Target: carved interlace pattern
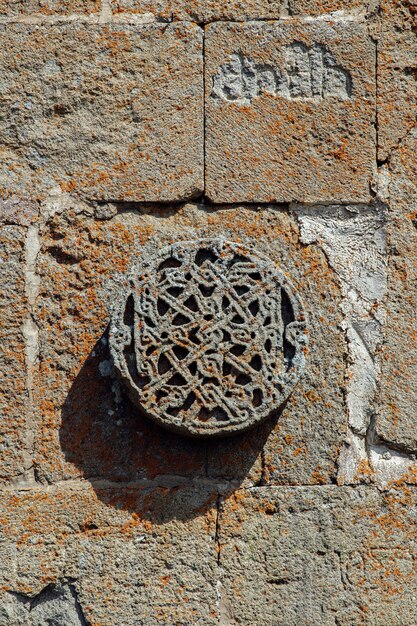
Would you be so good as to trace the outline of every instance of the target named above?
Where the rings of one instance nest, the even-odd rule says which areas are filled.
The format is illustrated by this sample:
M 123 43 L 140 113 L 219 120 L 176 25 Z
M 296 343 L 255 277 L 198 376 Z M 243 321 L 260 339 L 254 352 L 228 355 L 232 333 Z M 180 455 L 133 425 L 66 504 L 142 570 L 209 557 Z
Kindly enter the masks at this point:
M 130 288 L 116 308 L 111 324 L 110 343 L 116 369 L 126 383 L 132 400 L 150 417 L 168 428 L 192 435 L 223 435 L 246 429 L 267 417 L 285 401 L 296 383 L 303 367 L 306 342 L 306 326 L 301 304 L 285 277 L 272 262 L 255 254 L 247 247 L 221 240 L 181 242 L 166 248 L 135 272 L 130 281 Z

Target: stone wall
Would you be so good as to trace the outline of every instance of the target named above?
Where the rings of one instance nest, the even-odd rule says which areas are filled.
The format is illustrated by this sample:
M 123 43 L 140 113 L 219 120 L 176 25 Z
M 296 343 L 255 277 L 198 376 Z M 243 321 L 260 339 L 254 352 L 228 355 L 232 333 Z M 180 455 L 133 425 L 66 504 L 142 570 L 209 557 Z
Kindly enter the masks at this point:
M 412 626 L 417 624 L 417 436 L 416 413 L 417 343 L 417 164 L 417 3 L 407 0 L 0 0 L 0 269 L 3 287 L 0 296 L 0 626 Z M 221 437 L 175 432 L 154 422 L 163 404 L 161 393 L 145 416 L 143 395 L 130 393 L 118 375 L 110 347 L 115 306 L 123 300 L 127 279 L 168 245 L 202 240 L 229 241 L 264 258 L 283 275 L 304 312 L 308 341 L 300 375 L 269 411 L 261 412 L 265 397 L 243 378 L 226 388 L 252 389 L 251 429 Z M 217 381 L 202 374 L 203 383 L 221 400 L 230 371 Z M 245 333 L 253 330 L 257 311 L 240 307 Z M 204 428 L 217 418 L 216 430 L 227 430 L 220 414 L 199 414 Z M 266 380 L 271 364 L 254 366 Z M 295 354 L 287 344 L 286 365 Z M 178 409 L 168 427 L 179 423 Z

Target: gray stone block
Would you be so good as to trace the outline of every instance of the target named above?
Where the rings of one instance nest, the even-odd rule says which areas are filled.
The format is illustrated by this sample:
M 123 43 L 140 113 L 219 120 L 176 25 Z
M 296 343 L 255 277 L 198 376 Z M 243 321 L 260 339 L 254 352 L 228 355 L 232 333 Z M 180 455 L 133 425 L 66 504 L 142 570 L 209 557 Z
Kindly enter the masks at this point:
M 415 549 L 412 538 L 415 531 L 415 517 L 411 509 L 416 498 L 415 490 L 401 490 L 384 495 L 374 488 L 346 488 L 334 487 L 262 489 L 237 491 L 223 506 L 219 521 L 220 563 L 222 573 L 220 606 L 226 623 L 248 626 L 338 625 L 345 626 L 381 626 L 388 623 L 397 626 L 416 623 L 417 611 L 414 599 L 417 588 L 417 580 L 414 567 Z
M 363 23 L 352 21 L 309 21 L 286 20 L 281 22 L 252 22 L 245 24 L 217 23 L 206 27 L 206 194 L 215 202 L 357 202 L 367 202 L 370 198 L 370 185 L 374 171 L 375 141 L 375 47 Z
M 0 189 L 6 196 L 14 193 L 29 198 L 43 198 L 49 189 L 57 187 L 89 199 L 151 201 L 176 200 L 197 195 L 203 187 L 203 139 L 202 30 L 188 23 L 172 25 L 150 24 L 141 26 L 91 25 L 74 21 L 40 26 L 24 24 L 0 25 L 4 54 L 0 57 L 1 101 L 0 140 L 1 144 Z

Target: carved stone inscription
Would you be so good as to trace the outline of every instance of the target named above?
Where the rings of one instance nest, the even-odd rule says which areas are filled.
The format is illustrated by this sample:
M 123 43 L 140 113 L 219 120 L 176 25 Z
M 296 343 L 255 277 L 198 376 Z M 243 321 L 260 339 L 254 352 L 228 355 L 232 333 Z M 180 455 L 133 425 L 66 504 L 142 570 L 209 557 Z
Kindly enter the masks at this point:
M 282 97 L 288 99 L 320 99 L 331 97 L 346 99 L 350 98 L 352 94 L 352 87 L 350 74 L 336 63 L 332 55 L 324 46 L 317 44 L 309 47 L 300 42 L 295 42 L 285 48 L 285 67 L 281 68 L 261 63 L 257 63 L 241 54 L 235 54 L 231 56 L 229 61 L 220 67 L 218 74 L 213 79 L 213 96 L 227 101 L 243 104 L 251 103 L 253 99 L 265 94 Z
M 224 435 L 247 429 L 267 417 L 287 399 L 303 370 L 307 338 L 305 319 L 300 301 L 285 277 L 272 262 L 254 253 L 244 246 L 222 240 L 203 240 L 175 244 L 163 250 L 134 272 L 130 279 L 130 287 L 117 306 L 111 323 L 110 344 L 116 369 L 127 386 L 131 399 L 147 415 L 165 427 L 190 435 Z

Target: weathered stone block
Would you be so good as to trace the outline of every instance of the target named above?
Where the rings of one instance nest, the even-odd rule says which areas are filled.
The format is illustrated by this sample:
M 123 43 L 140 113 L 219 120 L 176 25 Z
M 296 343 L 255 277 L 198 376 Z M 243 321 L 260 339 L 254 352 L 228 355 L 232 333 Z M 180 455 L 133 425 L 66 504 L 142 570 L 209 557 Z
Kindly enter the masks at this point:
M 0 59 L 2 113 L 0 127 L 1 157 L 0 188 L 5 194 L 17 193 L 31 197 L 42 197 L 47 189 L 57 186 L 90 199 L 113 199 L 157 201 L 180 199 L 192 196 L 202 190 L 203 154 L 202 72 L 202 30 L 192 24 L 127 26 L 115 25 L 101 26 L 70 22 L 44 26 L 21 24 L 0 26 L 4 53 Z
M 336 487 L 285 488 L 266 488 L 237 492 L 225 502 L 219 520 L 219 561 L 222 572 L 220 591 L 220 605 L 224 622 L 243 626 L 308 625 L 374 626 L 388 623 L 398 626 L 415 623 L 417 610 L 413 599 L 417 589 L 417 579 L 413 563 L 416 556 L 413 539 L 416 529 L 416 521 L 412 508 L 416 500 L 416 492 L 404 487 L 383 496 L 373 488 L 340 488 Z
M 416 84 L 417 68 L 416 60 L 417 52 L 417 41 L 416 37 L 417 21 L 417 13 L 415 3 L 408 0 L 401 0 L 394 2 L 390 0 L 382 0 L 380 11 L 380 29 L 378 47 L 378 98 L 377 102 L 378 112 L 378 158 L 382 161 L 388 158 L 392 150 L 398 146 L 415 126 L 416 120 L 415 112 L 417 105 L 417 88 Z
M 417 149 L 417 129 L 410 131 L 402 143 L 392 154 L 386 174 L 389 182 L 388 191 L 390 206 L 389 218 L 387 227 L 389 251 L 388 268 L 388 287 L 386 299 L 387 317 L 385 325 L 385 334 L 381 357 L 381 365 L 380 402 L 376 424 L 377 435 L 385 442 L 408 453 L 417 451 L 417 431 L 415 419 L 415 408 L 417 400 L 417 394 L 415 382 L 417 374 L 416 313 L 417 302 L 416 293 L 417 270 L 415 250 L 417 243 L 416 214 L 417 192 L 417 170 L 414 155 Z
M 8 17 L 13 16 L 17 16 L 39 14 L 42 16 L 46 16 L 60 14 L 92 14 L 100 12 L 101 0 L 0 0 L 0 14 Z
M 253 22 L 246 24 L 217 23 L 206 27 L 206 193 L 215 202 L 237 202 L 241 201 L 360 202 L 369 200 L 375 155 L 374 110 L 375 88 L 375 49 L 364 24 L 351 21 L 319 22 L 286 21 L 273 23 Z
M 205 23 L 218 20 L 240 21 L 258 19 L 275 19 L 279 18 L 283 0 L 244 0 L 237 3 L 224 2 L 223 0 L 179 0 L 113 0 L 112 7 L 115 16 L 127 12 L 137 14 L 144 14 L 149 13 L 163 19 L 169 20 L 174 19 L 195 21 L 199 23 Z
M 32 442 L 28 432 L 28 426 L 30 419 L 26 364 L 26 345 L 24 333 L 29 311 L 26 293 L 25 276 L 25 248 L 27 229 L 9 214 L 6 218 L 0 205 L 0 272 L 1 278 L 0 311 L 0 470 L 0 481 L 14 479 L 25 474 L 31 465 Z M 15 221 L 8 224 L 4 221 Z
M 289 0 L 289 11 L 292 16 L 300 15 L 310 15 L 319 16 L 337 12 L 345 15 L 349 14 L 365 16 L 368 11 L 372 11 L 374 6 L 379 1 L 369 0 Z
M 136 485 L 129 489 L 116 485 L 109 487 L 74 482 L 60 488 L 55 487 L 29 492 L 12 492 L 2 495 L 0 507 L 0 576 L 2 583 L 0 606 L 0 620 L 4 611 L 8 617 L 7 626 L 22 626 L 26 614 L 29 626 L 41 626 L 48 622 L 65 626 L 80 626 L 84 623 L 159 626 L 163 624 L 184 626 L 195 623 L 214 626 L 217 622 L 215 574 L 217 551 L 215 540 L 216 512 L 207 500 L 207 492 L 203 486 L 196 489 L 142 489 Z
M 317 245 L 306 246 L 301 243 L 297 221 L 282 211 L 272 208 L 257 211 L 242 207 L 227 207 L 214 211 L 190 204 L 179 209 L 142 207 L 118 213 L 106 221 L 96 219 L 88 207 L 69 203 L 67 209 L 51 217 L 43 233 L 39 267 L 41 288 L 36 319 L 40 328 L 41 361 L 37 386 L 39 421 L 36 461 L 40 478 L 52 481 L 80 475 L 118 480 L 156 479 L 160 476 L 204 477 L 237 482 L 247 479 L 257 482 L 262 479 L 261 451 L 271 432 L 267 447 L 268 472 L 272 480 L 309 484 L 334 480 L 339 449 L 347 430 L 347 418 L 343 394 L 346 347 L 341 323 L 339 278 L 329 266 L 324 253 Z M 162 430 L 140 414 L 127 399 L 125 391 L 114 378 L 107 343 L 107 327 L 112 306 L 124 285 L 124 275 L 142 259 L 175 241 L 202 239 L 210 236 L 249 244 L 286 272 L 306 310 L 310 347 L 303 376 L 280 414 L 246 435 L 220 444 L 188 439 Z M 274 431 L 275 418 L 279 423 Z

